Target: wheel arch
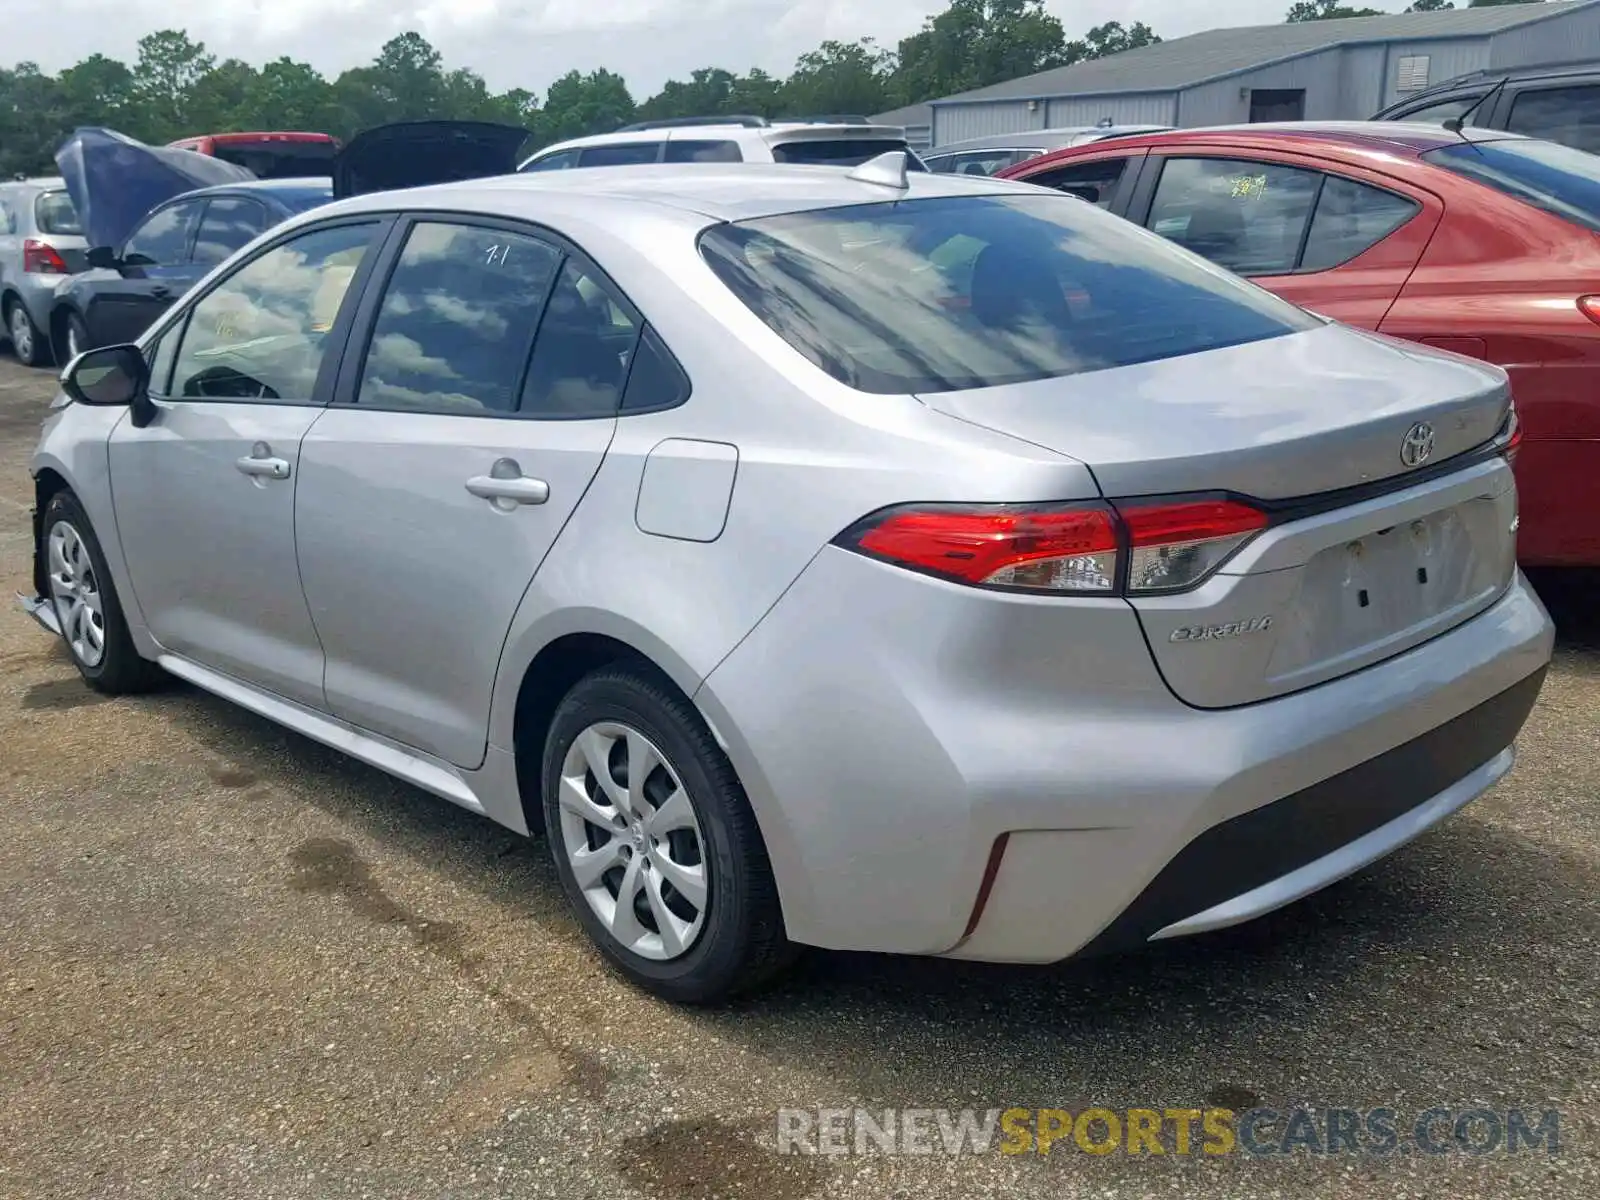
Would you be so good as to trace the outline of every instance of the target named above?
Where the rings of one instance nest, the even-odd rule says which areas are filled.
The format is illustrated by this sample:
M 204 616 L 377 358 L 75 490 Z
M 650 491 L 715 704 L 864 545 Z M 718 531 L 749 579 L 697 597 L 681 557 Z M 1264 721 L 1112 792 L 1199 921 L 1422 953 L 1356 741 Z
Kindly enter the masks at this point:
M 52 305 L 48 316 L 49 325 L 48 332 L 51 348 L 55 353 L 57 362 L 65 363 L 67 359 L 66 323 L 71 316 L 76 315 L 82 321 L 87 321 L 78 304 L 68 299 L 58 299 Z
M 513 674 L 515 693 L 502 704 L 510 713 L 499 745 L 509 747 L 514 757 L 518 796 L 528 831 L 543 828 L 542 773 L 544 743 L 557 707 L 574 685 L 588 674 L 612 665 L 632 664 L 676 689 L 705 723 L 718 747 L 726 754 L 746 796 L 776 881 L 780 909 L 787 923 L 790 904 L 805 905 L 809 893 L 788 826 L 776 803 L 764 802 L 770 791 L 732 722 L 732 714 L 707 710 L 701 680 L 678 655 L 644 630 L 595 614 L 599 619 L 550 633 Z

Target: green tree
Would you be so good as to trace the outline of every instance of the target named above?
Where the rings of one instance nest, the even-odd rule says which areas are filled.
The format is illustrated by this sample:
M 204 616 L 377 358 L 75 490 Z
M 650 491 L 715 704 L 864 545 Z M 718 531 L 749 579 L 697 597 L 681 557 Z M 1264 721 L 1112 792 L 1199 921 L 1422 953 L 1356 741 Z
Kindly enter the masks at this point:
M 609 132 L 633 119 L 635 106 L 622 77 L 605 69 L 598 69 L 585 74 L 573 70 L 552 83 L 547 93 L 540 133 L 545 144 L 598 132 Z
M 794 71 L 781 90 L 781 102 L 785 115 L 802 116 L 834 113 L 868 115 L 894 106 L 893 78 L 894 55 L 876 45 L 872 38 L 849 43 L 830 40 L 799 58 Z
M 196 87 L 215 66 L 215 58 L 207 53 L 203 44 L 191 40 L 182 30 L 161 30 L 142 38 L 138 44 L 139 57 L 134 70 L 134 95 L 139 108 L 143 136 L 154 142 L 166 142 L 187 134 L 187 112 L 191 95 Z
M 237 128 L 260 127 L 249 104 L 258 79 L 258 73 L 252 65 L 238 59 L 227 59 L 198 79 L 190 90 L 183 108 L 184 134 L 195 135 Z M 280 128 L 274 122 L 267 128 Z
M 899 42 L 895 101 L 909 103 L 989 85 L 1075 61 L 1069 52 L 1061 22 L 1045 10 L 1043 0 L 952 0 L 948 8 L 927 20 L 921 31 Z
M 53 155 L 69 119 L 58 82 L 41 71 L 35 63 L 25 62 L 10 70 L 0 69 L 0 179 L 53 170 Z
M 1091 29 L 1083 40 L 1068 43 L 1068 56 L 1072 61 L 1094 59 L 1161 42 L 1150 26 L 1137 21 L 1133 26 L 1126 28 L 1119 22 L 1112 21 Z
M 134 74 L 125 64 L 98 53 L 61 72 L 58 78 L 59 92 L 67 120 L 73 125 L 96 125 L 119 129 L 132 134 L 139 121 Z
M 255 128 L 334 132 L 340 125 L 340 114 L 329 83 L 308 64 L 282 57 L 262 67 L 251 82 L 239 117 Z
M 1286 18 L 1287 23 L 1296 23 L 1323 20 L 1386 15 L 1379 10 L 1370 8 L 1359 8 L 1339 3 L 1338 0 L 1300 0 L 1289 9 Z
M 1470 0 L 1468 7 L 1490 7 L 1514 4 L 1522 4 L 1543 2 L 1543 0 Z
M 1418 12 L 1425 12 L 1447 10 L 1453 10 L 1455 6 L 1452 0 L 1415 0 L 1405 11 L 1409 13 Z

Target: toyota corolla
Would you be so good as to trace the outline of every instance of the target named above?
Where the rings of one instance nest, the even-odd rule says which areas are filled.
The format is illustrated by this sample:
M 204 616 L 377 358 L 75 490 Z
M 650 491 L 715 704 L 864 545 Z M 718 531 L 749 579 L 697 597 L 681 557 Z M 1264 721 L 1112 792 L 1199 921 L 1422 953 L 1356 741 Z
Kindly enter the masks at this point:
M 32 463 L 37 499 L 34 615 L 64 641 L 89 687 L 126 694 L 175 675 L 520 832 L 543 830 L 573 909 L 602 952 L 636 982 L 679 1001 L 706 1001 L 762 982 L 801 945 L 1031 963 L 1221 928 L 1278 908 L 1372 862 L 1465 805 L 1506 774 L 1551 653 L 1552 625 L 1516 568 L 1515 415 L 1501 369 L 1327 323 L 1092 205 L 1023 184 L 913 172 L 893 153 L 857 169 L 709 164 L 536 174 L 356 197 L 290 220 L 222 263 L 133 345 L 92 350 L 73 361 Z

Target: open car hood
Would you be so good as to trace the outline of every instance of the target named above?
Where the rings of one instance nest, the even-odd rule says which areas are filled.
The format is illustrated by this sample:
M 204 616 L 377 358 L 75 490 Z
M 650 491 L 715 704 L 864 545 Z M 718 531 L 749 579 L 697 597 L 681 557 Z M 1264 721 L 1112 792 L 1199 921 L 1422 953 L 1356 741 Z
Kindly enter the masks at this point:
M 253 172 L 225 161 L 183 149 L 150 146 L 106 128 L 85 127 L 77 129 L 56 152 L 55 159 L 91 247 L 119 247 L 138 222 L 155 206 L 179 194 L 199 188 L 254 179 Z
M 515 173 L 520 149 L 530 135 L 524 128 L 487 122 L 439 120 L 389 124 L 360 132 L 346 145 L 333 164 L 334 196 L 339 198 L 367 193 Z

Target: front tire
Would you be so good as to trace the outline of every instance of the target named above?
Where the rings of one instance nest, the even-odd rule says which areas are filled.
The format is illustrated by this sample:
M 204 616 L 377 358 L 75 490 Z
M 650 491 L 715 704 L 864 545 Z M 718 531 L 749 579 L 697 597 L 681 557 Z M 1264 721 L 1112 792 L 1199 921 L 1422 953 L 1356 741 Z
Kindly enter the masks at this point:
M 88 332 L 84 320 L 75 312 L 69 312 L 64 323 L 63 341 L 65 362 L 69 363 L 81 353 L 89 347 Z
M 547 737 L 543 761 L 544 807 L 551 848 L 562 884 L 585 930 L 609 960 L 630 980 L 665 999 L 694 1004 L 714 1002 L 764 984 L 792 957 L 764 844 L 734 770 L 691 704 L 666 681 L 643 671 L 609 667 L 580 681 L 558 707 Z
M 9 304 L 5 315 L 7 331 L 16 357 L 21 364 L 28 367 L 48 366 L 51 356 L 47 340 L 34 323 L 23 304 L 14 298 Z
M 46 561 L 49 593 L 65 643 L 77 669 L 89 685 L 100 692 L 113 695 L 147 692 L 164 681 L 164 673 L 157 665 L 141 657 L 134 646 L 100 545 L 81 503 L 69 490 L 54 494 L 46 506 L 42 525 L 40 553 Z

